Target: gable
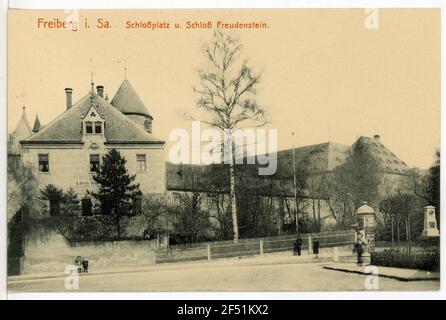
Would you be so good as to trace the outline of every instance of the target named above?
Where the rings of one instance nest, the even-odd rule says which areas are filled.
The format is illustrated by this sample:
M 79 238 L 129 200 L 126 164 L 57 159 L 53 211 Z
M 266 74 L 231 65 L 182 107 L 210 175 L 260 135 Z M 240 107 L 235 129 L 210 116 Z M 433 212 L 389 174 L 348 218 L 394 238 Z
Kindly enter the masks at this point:
M 91 106 L 89 110 L 82 116 L 82 119 L 86 121 L 93 121 L 104 120 L 104 117 L 98 112 L 94 106 Z

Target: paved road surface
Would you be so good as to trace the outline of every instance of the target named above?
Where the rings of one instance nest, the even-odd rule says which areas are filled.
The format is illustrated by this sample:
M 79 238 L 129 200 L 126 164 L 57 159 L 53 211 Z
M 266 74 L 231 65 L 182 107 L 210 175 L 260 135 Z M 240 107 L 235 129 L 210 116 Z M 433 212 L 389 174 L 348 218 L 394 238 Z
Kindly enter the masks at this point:
M 79 291 L 199 291 L 338 291 L 343 290 L 352 291 L 361 291 L 366 290 L 364 284 L 365 276 L 323 269 L 324 263 L 247 264 L 209 263 L 197 263 L 176 267 L 162 266 L 137 272 L 80 275 Z M 64 278 L 55 278 L 14 281 L 9 282 L 9 291 L 32 292 L 39 291 L 68 292 L 64 287 Z M 422 290 L 433 291 L 439 289 L 439 281 L 402 282 L 397 280 L 379 278 L 379 290 L 388 291 L 407 291 Z

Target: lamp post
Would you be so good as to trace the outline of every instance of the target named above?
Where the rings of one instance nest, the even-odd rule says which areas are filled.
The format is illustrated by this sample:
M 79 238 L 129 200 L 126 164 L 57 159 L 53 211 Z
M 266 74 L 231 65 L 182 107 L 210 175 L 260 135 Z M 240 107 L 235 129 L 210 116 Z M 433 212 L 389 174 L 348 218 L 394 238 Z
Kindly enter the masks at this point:
M 293 157 L 293 173 L 294 189 L 294 193 L 295 211 L 295 215 L 296 233 L 300 232 L 299 231 L 298 218 L 298 209 L 297 200 L 298 202 L 297 195 L 297 182 L 296 171 L 295 154 L 294 135 L 294 131 L 290 134 L 292 134 L 292 151 Z

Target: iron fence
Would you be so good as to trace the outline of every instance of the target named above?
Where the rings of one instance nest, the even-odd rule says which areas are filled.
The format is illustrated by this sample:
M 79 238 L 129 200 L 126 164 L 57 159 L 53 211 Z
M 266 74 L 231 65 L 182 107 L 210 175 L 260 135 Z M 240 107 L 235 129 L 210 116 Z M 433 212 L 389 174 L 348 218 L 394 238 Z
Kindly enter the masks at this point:
M 260 238 L 240 239 L 236 244 L 232 241 L 223 241 L 170 246 L 166 248 L 155 250 L 155 263 L 175 262 L 201 260 L 209 260 L 223 258 L 250 256 L 283 251 L 289 251 L 293 250 L 296 239 L 296 235 L 289 235 L 285 236 L 280 236 Z M 320 249 L 334 247 L 349 246 L 354 244 L 356 235 L 354 230 L 347 230 L 349 231 L 335 232 L 317 233 L 301 234 L 302 242 L 302 251 L 311 251 L 313 242 L 316 237 L 320 244 Z
M 439 247 L 423 248 L 425 247 L 414 247 L 410 248 L 406 247 L 407 248 L 391 249 L 387 249 L 380 251 L 371 252 L 371 264 L 378 266 L 393 267 L 424 270 L 435 271 L 439 270 L 440 266 L 440 252 Z

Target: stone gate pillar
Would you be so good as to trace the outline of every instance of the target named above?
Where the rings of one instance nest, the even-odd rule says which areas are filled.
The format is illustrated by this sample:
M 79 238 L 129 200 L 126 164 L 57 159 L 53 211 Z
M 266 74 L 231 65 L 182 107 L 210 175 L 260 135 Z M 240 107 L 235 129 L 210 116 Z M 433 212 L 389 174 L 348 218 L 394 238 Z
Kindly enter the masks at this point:
M 422 233 L 422 237 L 438 237 L 439 235 L 439 231 L 437 225 L 435 211 L 435 207 L 433 206 L 428 206 L 424 207 L 424 227 Z

